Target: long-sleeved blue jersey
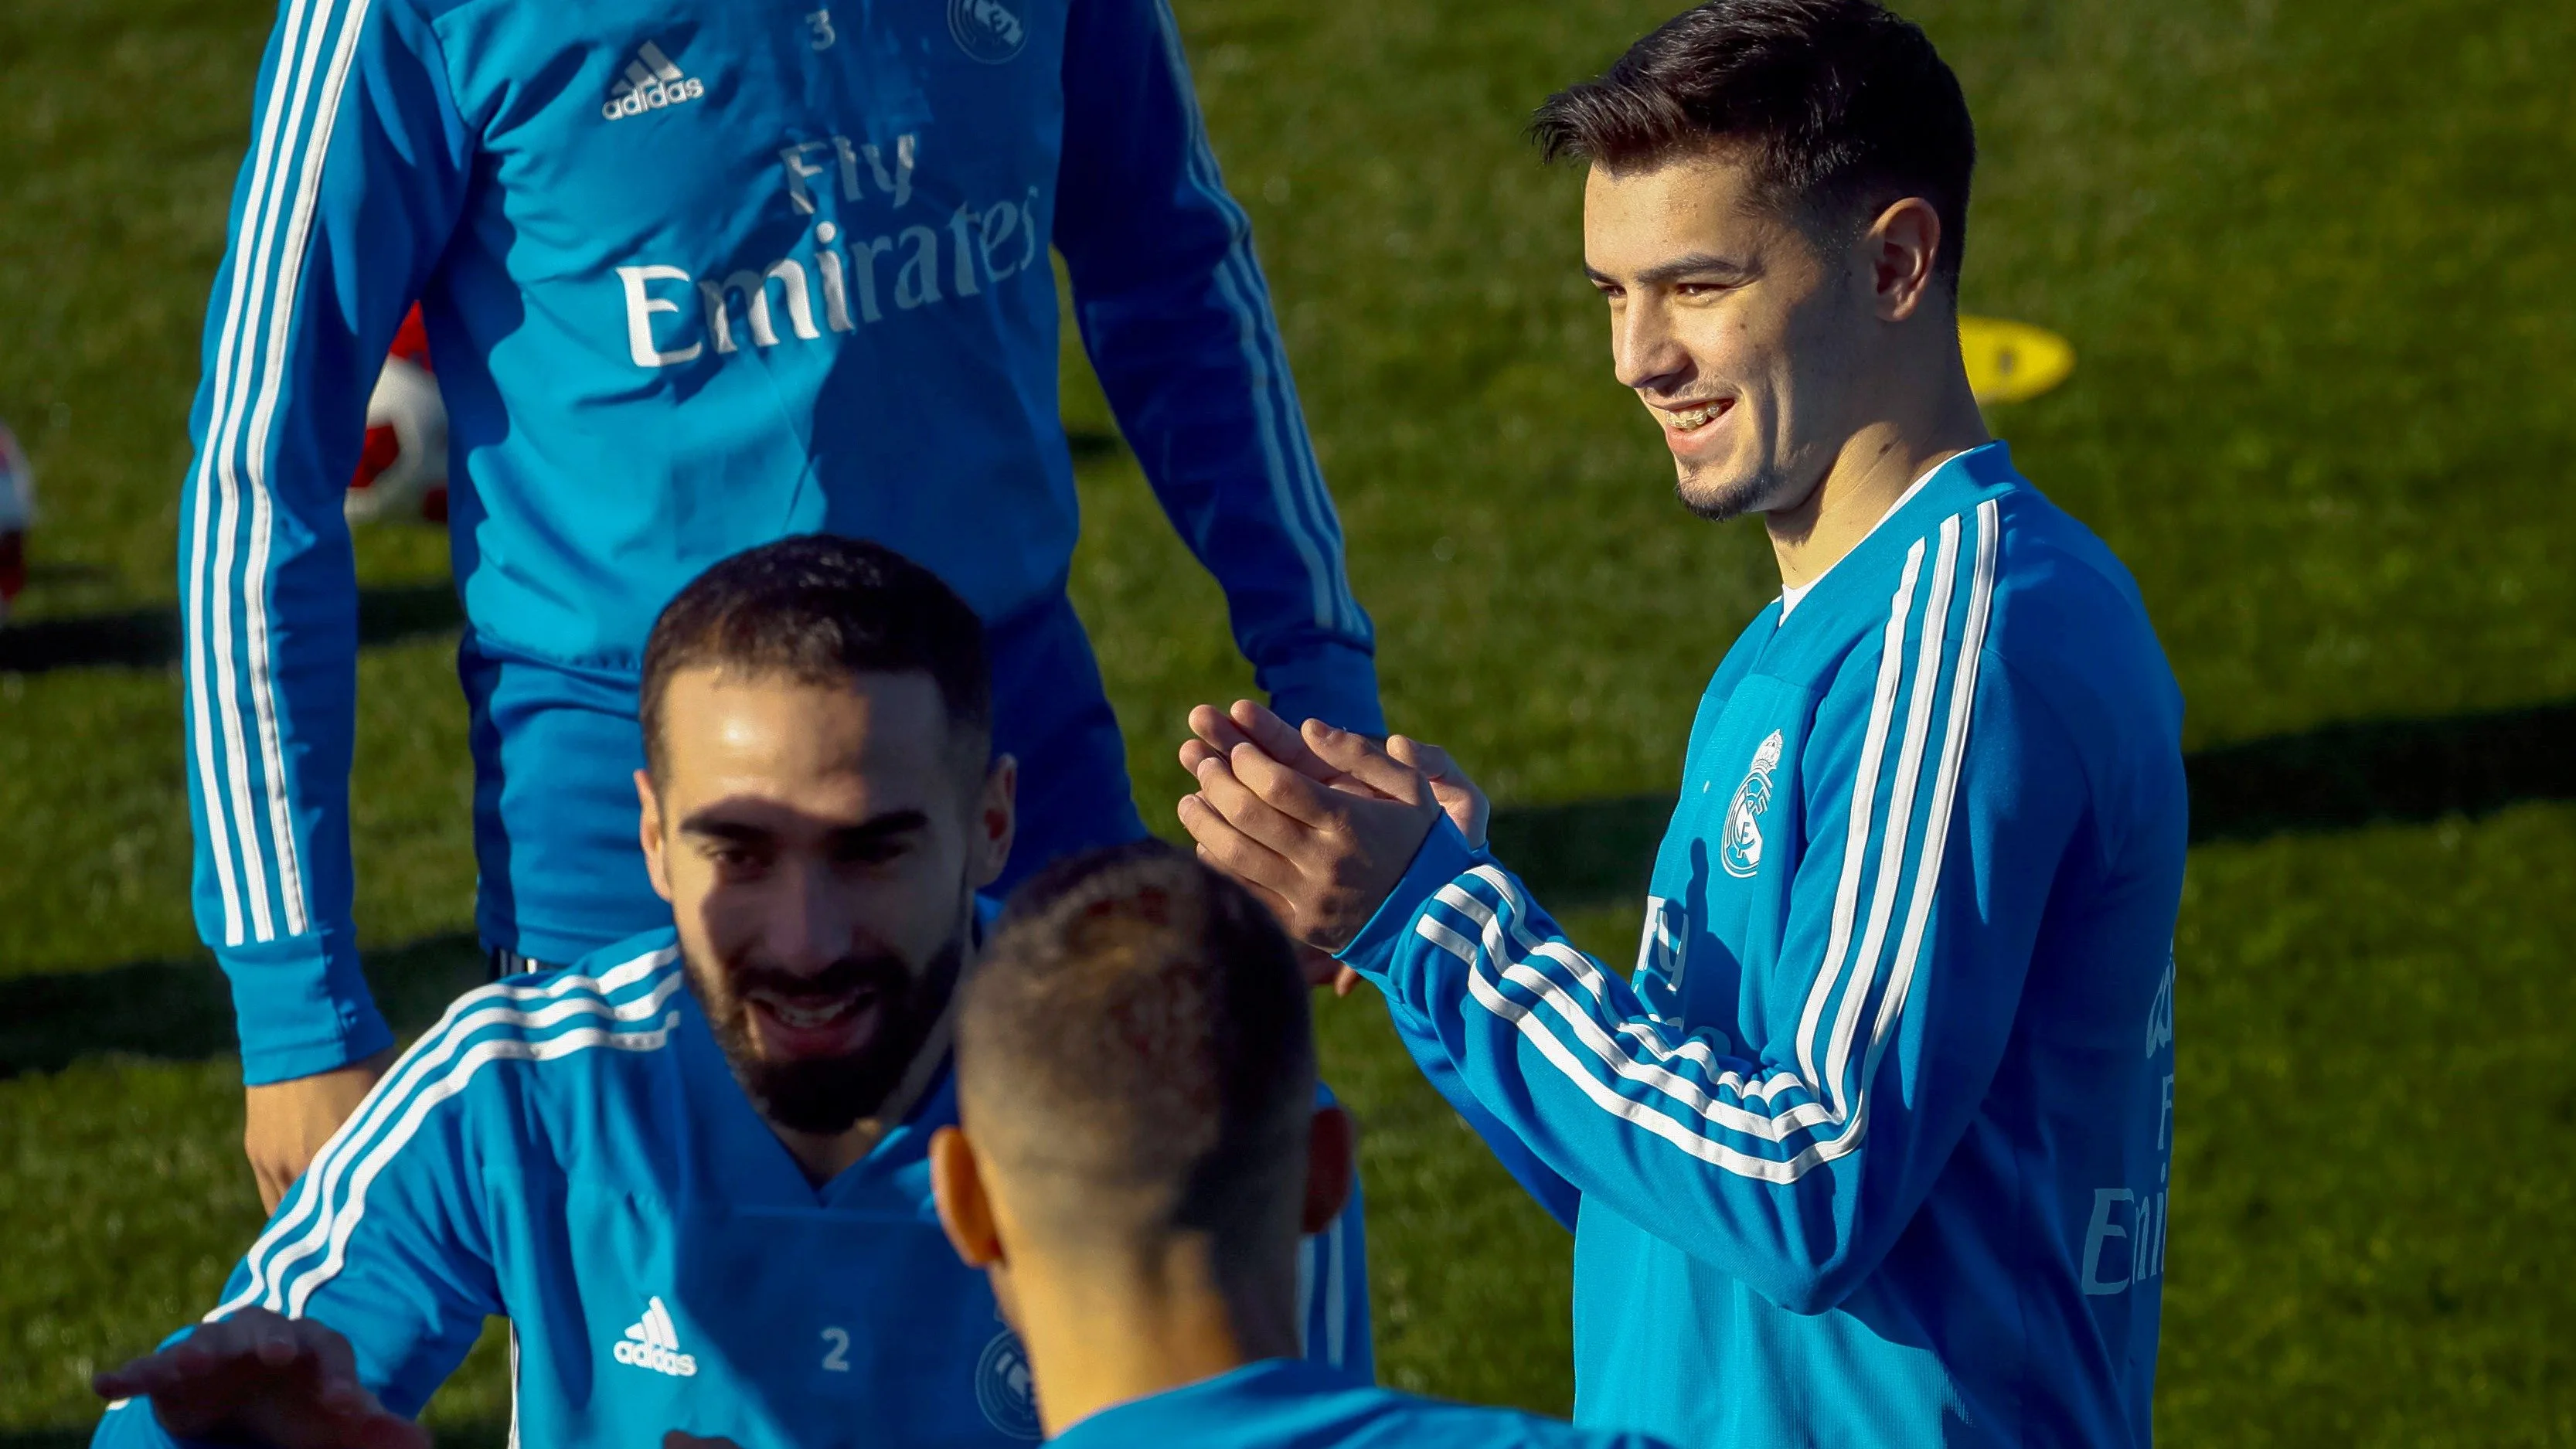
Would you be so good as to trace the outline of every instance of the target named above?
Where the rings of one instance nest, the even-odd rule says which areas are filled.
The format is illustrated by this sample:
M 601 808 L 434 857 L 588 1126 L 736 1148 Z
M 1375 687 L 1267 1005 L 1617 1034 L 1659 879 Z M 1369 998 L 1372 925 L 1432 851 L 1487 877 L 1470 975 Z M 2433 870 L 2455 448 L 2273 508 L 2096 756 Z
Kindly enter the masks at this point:
M 515 1442 L 553 1446 L 654 1446 L 673 1428 L 755 1449 L 871 1444 L 996 1446 L 1040 1437 L 1026 1361 L 981 1273 L 962 1266 L 937 1224 L 926 1155 L 929 1136 L 957 1119 L 949 1075 L 862 1160 L 815 1188 L 741 1091 L 686 985 L 668 928 L 566 969 L 512 978 L 466 995 L 406 1054 L 302 1176 L 230 1280 L 213 1318 L 254 1306 L 321 1321 L 350 1339 L 361 1379 L 396 1413 L 415 1414 L 471 1348 L 488 1316 L 507 1316 L 514 1332 Z M 1365 1374 L 1370 1352 L 1362 1275 L 1340 1225 L 1308 1241 L 1301 1269 L 1308 1351 L 1316 1361 Z M 101 1449 L 142 1449 L 171 1443 L 145 1402 L 109 1410 L 93 1441 Z
M 1664 1449 L 1645 1435 L 1588 1430 L 1510 1410 L 1446 1402 L 1377 1387 L 1310 1361 L 1264 1360 L 1195 1384 L 1117 1405 L 1082 1419 L 1048 1442 L 1063 1449 L 1160 1449 L 1166 1445 L 1194 1449 Z
M 343 1065 L 389 1041 L 355 964 L 347 812 L 357 601 L 341 496 L 361 446 L 367 388 L 408 304 L 420 298 L 450 419 L 454 569 L 470 626 L 459 663 L 472 713 L 484 937 L 529 956 L 563 962 L 661 920 L 633 845 L 634 687 L 642 642 L 660 606 L 709 562 L 782 535 L 821 530 L 880 539 L 933 567 L 993 623 L 999 743 L 1024 762 L 1021 871 L 1052 851 L 1137 832 L 1114 721 L 1064 588 L 1078 517 L 1058 403 L 1058 301 L 1049 245 L 1064 258 L 1084 339 L 1128 437 L 1181 535 L 1224 584 L 1238 641 L 1285 712 L 1377 726 L 1370 625 L 1346 586 L 1336 514 L 1316 467 L 1243 214 L 1222 189 L 1165 0 L 805 0 L 783 7 L 621 1 L 572 7 L 463 0 L 286 0 L 259 76 L 253 134 L 209 311 L 179 543 L 198 922 L 233 980 L 248 1080 L 268 1082 Z
M 2099 541 L 2019 479 L 2000 443 L 1951 459 L 1818 582 L 1786 621 L 1776 604 L 1753 623 L 1716 671 L 1693 725 L 1680 801 L 1657 859 L 1633 984 L 1578 952 L 1504 867 L 1440 822 L 1393 896 L 1344 956 L 1384 989 L 1412 1049 L 1452 1065 L 1440 1081 L 1575 1195 L 1576 1422 L 1639 1428 L 1690 1446 L 2146 1445 L 2149 1437 L 2173 1122 L 2172 947 L 2187 837 L 2178 694 L 2131 578 Z

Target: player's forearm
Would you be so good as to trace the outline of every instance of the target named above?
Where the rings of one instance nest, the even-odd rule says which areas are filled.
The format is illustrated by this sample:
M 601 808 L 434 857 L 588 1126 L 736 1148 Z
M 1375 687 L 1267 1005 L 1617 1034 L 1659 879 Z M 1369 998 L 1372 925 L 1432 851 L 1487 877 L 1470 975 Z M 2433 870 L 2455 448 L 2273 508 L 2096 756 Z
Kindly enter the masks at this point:
M 1800 1312 L 1818 1310 L 1847 1293 L 1887 1240 L 1860 1189 L 1869 1168 L 1865 1133 L 1791 1066 L 1744 1056 L 1721 1032 L 1684 1032 L 1657 1019 L 1622 978 L 1577 951 L 1510 875 L 1445 827 L 1436 828 L 1396 893 L 1342 957 L 1389 993 L 1399 1021 L 1412 1017 L 1415 1055 L 1440 1052 L 1490 1121 L 1572 1189 Z M 1888 1119 L 1880 1130 L 1902 1135 L 1908 1124 Z
M 260 1085 L 333 1070 L 382 1050 L 392 1040 L 359 967 L 351 916 L 351 873 L 346 820 L 356 672 L 355 583 L 345 528 L 335 511 L 318 519 L 282 500 L 261 505 L 271 516 L 267 536 L 231 541 L 260 546 L 236 568 L 227 568 L 222 545 L 202 550 L 183 537 L 180 573 L 190 596 L 184 627 L 185 737 L 196 851 L 194 900 L 199 930 L 231 982 L 247 1082 Z M 201 459 L 182 498 L 190 513 L 205 498 L 210 532 L 222 530 L 221 459 Z

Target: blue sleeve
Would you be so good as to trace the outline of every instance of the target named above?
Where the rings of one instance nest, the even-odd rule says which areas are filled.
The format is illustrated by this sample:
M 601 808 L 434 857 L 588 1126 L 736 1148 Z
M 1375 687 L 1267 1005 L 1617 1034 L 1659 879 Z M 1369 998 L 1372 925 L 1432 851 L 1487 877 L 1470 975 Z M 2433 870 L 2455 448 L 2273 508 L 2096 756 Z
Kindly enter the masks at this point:
M 483 1194 L 491 1178 L 475 1149 L 471 1116 L 486 1105 L 459 1090 L 492 1045 L 450 1025 L 472 1026 L 455 1013 L 408 1050 L 313 1160 L 230 1278 L 208 1321 L 254 1307 L 321 1322 L 350 1340 L 360 1379 L 394 1412 L 414 1417 L 472 1349 L 487 1318 L 503 1312 Z M 145 1402 L 129 1402 L 108 1410 L 92 1442 L 101 1449 L 142 1449 L 172 1444 Z
M 1746 960 L 1744 971 L 1804 985 L 1767 1020 L 1684 1030 L 1654 1016 L 1623 978 L 1575 949 L 1515 877 L 1440 821 L 1393 895 L 1343 956 L 1389 995 L 1417 1053 L 1443 1056 L 1489 1114 L 1585 1198 L 1664 1238 L 1798 1313 L 1835 1305 L 1877 1266 L 1918 1207 L 1983 1101 L 2011 1030 L 2048 895 L 2086 805 L 2083 768 L 2056 719 L 1997 661 L 1906 641 L 1886 671 L 1873 658 L 1823 700 L 1803 763 L 1810 824 L 1777 963 Z M 1895 700 L 1921 750 L 1881 748 Z M 1936 687 L 1915 688 L 1914 676 L 1928 665 Z
M 1072 280 L 1075 315 L 1095 369 L 1151 484 L 1182 537 L 1225 590 L 1236 640 L 1279 713 L 1293 722 L 1316 716 L 1341 727 L 1382 734 L 1370 622 L 1349 589 L 1339 519 L 1314 457 L 1245 214 L 1224 188 L 1197 106 L 1179 34 L 1165 0 L 1074 0 L 1064 56 L 1065 136 L 1054 237 Z
M 1399 1039 L 1429 1082 L 1492 1150 L 1501 1164 L 1562 1227 L 1573 1231 L 1581 1194 L 1533 1151 L 1512 1128 L 1487 1108 L 1445 1050 L 1433 1025 L 1392 997 L 1387 1002 Z
M 455 226 L 465 182 L 467 141 L 428 28 L 396 0 L 367 5 L 318 0 L 283 8 L 258 79 L 251 147 L 234 191 L 227 253 L 213 284 L 191 426 L 194 454 L 181 496 L 178 563 L 185 641 L 185 753 L 196 847 L 193 896 L 198 928 L 232 982 L 247 1082 L 273 1082 L 340 1067 L 390 1044 L 357 965 L 346 801 L 354 719 L 357 591 L 342 498 L 360 453 L 368 396 L 392 336 Z

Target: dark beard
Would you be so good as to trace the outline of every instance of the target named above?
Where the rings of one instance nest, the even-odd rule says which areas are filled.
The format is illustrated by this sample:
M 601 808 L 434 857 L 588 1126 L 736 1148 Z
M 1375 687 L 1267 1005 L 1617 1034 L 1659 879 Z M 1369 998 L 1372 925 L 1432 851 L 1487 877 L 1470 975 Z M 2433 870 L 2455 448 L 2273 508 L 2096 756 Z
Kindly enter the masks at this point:
M 917 976 L 890 953 L 876 952 L 846 957 L 815 976 L 797 976 L 756 964 L 736 969 L 691 965 L 685 976 L 737 1081 L 767 1121 L 787 1130 L 818 1136 L 837 1135 L 882 1108 L 909 1069 L 954 994 L 966 945 L 962 934 L 941 947 Z M 846 1056 L 782 1062 L 765 1061 L 756 1055 L 750 1037 L 748 993 L 766 986 L 785 995 L 831 996 L 874 985 L 883 1015 L 866 1046 Z M 728 999 L 720 1010 L 700 981 L 706 969 L 726 981 Z

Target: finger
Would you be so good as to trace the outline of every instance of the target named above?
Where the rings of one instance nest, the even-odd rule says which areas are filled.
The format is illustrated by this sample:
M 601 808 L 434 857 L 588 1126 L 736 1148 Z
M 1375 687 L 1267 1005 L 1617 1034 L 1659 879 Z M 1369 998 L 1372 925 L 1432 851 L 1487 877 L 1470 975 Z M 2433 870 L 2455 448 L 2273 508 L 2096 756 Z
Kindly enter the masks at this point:
M 183 1371 L 197 1371 L 249 1352 L 250 1344 L 247 1325 L 236 1319 L 225 1319 L 202 1324 L 185 1339 L 165 1351 L 164 1356 Z
M 1299 729 L 1265 706 L 1249 700 L 1239 700 L 1233 707 L 1230 718 L 1247 739 L 1283 765 L 1319 782 L 1327 782 L 1340 773 L 1314 753 L 1302 736 Z
M 1341 969 L 1334 982 L 1334 990 L 1337 997 L 1348 997 L 1360 984 L 1362 979 L 1355 969 L 1345 965 Z
M 1186 771 L 1195 776 L 1203 762 L 1211 760 L 1221 760 L 1225 757 L 1222 751 L 1203 740 L 1194 737 L 1180 744 L 1178 753 L 1179 762 Z
M 1409 804 L 1417 804 L 1426 796 L 1427 783 L 1421 772 L 1389 755 L 1386 748 L 1354 732 L 1341 730 L 1312 719 L 1304 727 L 1308 742 L 1322 759 L 1382 793 Z
M 1204 761 L 1197 774 L 1200 797 L 1222 814 L 1232 825 L 1292 862 L 1312 846 L 1314 827 L 1277 809 L 1250 788 L 1225 759 Z M 1237 753 L 1248 759 L 1267 760 L 1249 743 Z M 1300 779 L 1281 770 L 1282 778 Z
M 145 1368 L 157 1355 L 131 1361 L 115 1369 L 99 1371 L 92 1376 L 91 1387 L 98 1396 L 107 1399 L 125 1399 L 147 1395 Z
M 283 1321 L 264 1321 L 245 1324 L 249 1354 L 262 1364 L 271 1367 L 284 1367 L 297 1361 L 304 1352 L 304 1347 L 291 1324 Z
M 1219 752 L 1228 751 L 1249 737 L 1226 713 L 1211 706 L 1202 705 L 1192 708 L 1188 718 L 1193 735 Z
M 1233 777 L 1267 805 L 1312 831 L 1336 828 L 1343 818 L 1342 808 L 1332 791 L 1308 775 L 1285 766 L 1255 744 L 1247 743 L 1230 753 L 1226 762 Z
M 183 1380 L 183 1375 L 167 1351 L 133 1360 L 111 1373 L 98 1376 L 107 1382 L 102 1391 L 113 1397 L 147 1397 L 166 1390 Z
M 1429 777 L 1436 779 L 1457 774 L 1457 768 L 1446 750 L 1440 746 L 1423 742 L 1403 734 L 1393 734 L 1386 739 L 1386 749 L 1391 757 Z
M 1240 831 L 1201 795 L 1184 796 L 1175 809 L 1180 822 L 1196 842 L 1201 858 L 1212 867 L 1257 890 L 1275 891 L 1298 881 L 1298 871 L 1280 855 Z

